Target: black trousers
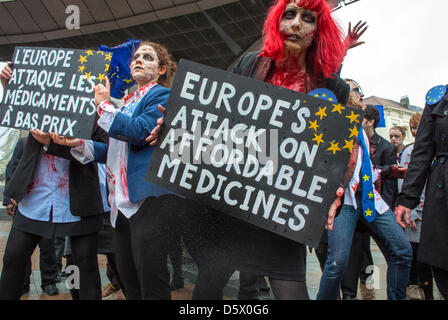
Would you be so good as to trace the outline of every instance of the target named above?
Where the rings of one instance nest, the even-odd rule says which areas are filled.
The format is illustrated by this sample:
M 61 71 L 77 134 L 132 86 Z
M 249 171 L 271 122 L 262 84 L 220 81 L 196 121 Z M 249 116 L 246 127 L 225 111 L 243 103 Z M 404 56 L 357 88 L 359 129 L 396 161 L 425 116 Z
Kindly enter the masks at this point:
M 53 239 L 42 237 L 39 242 L 39 247 L 40 251 L 39 256 L 39 265 L 41 277 L 41 288 L 48 284 L 53 284 L 56 282 L 56 278 L 58 274 L 58 269 L 54 246 Z M 26 267 L 25 275 L 25 279 L 24 286 L 29 288 L 30 284 L 30 277 L 32 270 L 31 258 Z
M 241 300 L 249 300 L 256 299 L 258 298 L 260 293 L 259 291 L 258 280 L 259 277 L 260 276 L 245 272 L 240 272 L 239 277 L 239 284 L 238 299 Z
M 432 269 L 435 281 L 438 289 L 441 294 L 444 298 L 446 300 L 448 300 L 448 270 L 442 269 L 432 266 Z
M 433 277 L 431 268 L 432 267 L 428 265 L 420 262 L 417 259 L 419 244 L 420 243 L 410 242 L 412 247 L 413 253 L 413 260 L 411 265 L 410 278 L 409 285 L 418 285 L 422 288 L 424 283 L 431 283 L 432 285 Z
M 26 274 L 26 268 L 35 249 L 42 237 L 22 231 L 16 228 L 12 228 L 9 235 L 3 258 L 3 268 L 0 279 L 0 300 L 18 300 L 21 295 Z M 79 270 L 80 284 L 80 299 L 101 299 L 101 283 L 96 253 L 97 239 L 97 234 L 91 234 L 75 237 L 71 237 L 74 263 L 78 266 Z
M 120 211 L 116 221 L 115 244 L 115 253 L 117 268 L 119 275 L 127 300 L 155 299 L 160 300 L 167 300 L 172 299 L 169 284 L 169 274 L 167 263 L 169 248 L 172 241 L 176 241 L 175 226 L 178 222 L 176 215 L 181 214 L 184 209 L 184 200 L 174 195 L 166 195 L 158 197 L 150 197 L 145 200 L 137 213 L 128 220 Z

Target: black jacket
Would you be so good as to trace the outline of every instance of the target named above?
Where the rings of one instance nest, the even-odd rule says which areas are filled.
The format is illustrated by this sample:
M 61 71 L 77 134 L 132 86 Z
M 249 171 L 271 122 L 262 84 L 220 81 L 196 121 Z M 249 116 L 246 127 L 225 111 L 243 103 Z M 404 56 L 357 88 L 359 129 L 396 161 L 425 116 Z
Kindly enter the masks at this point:
M 435 105 L 426 105 L 418 129 L 411 158 L 403 184 L 402 190 L 399 195 L 398 204 L 410 208 L 415 208 L 420 202 L 420 196 L 426 182 L 425 199 L 420 242 L 417 260 L 422 262 L 448 271 L 448 252 L 447 248 L 448 240 L 448 93 Z
M 69 147 L 60 146 L 53 143 L 50 143 L 47 153 L 70 160 L 69 169 L 69 187 L 70 207 L 71 213 L 75 216 L 90 216 L 102 214 L 104 212 L 98 176 L 98 171 L 96 162 L 92 162 L 84 165 L 80 163 L 71 156 Z M 4 198 L 9 199 L 13 198 L 19 203 L 25 196 L 29 185 L 32 181 L 37 160 L 40 151 L 43 147 L 30 133 L 19 161 L 11 178 L 5 186 L 4 194 Z M 105 142 L 107 138 L 107 133 L 96 125 L 92 135 L 93 140 Z
M 393 211 L 395 206 L 398 193 L 398 184 L 396 179 L 389 179 L 388 175 L 390 167 L 395 164 L 397 164 L 396 155 L 396 147 L 391 143 L 379 135 L 375 131 L 375 133 L 370 140 L 374 165 L 378 168 L 382 170 L 380 189 L 380 193 L 383 199 Z
M 23 150 L 25 146 L 27 138 L 20 138 L 17 142 L 16 146 L 15 147 L 11 158 L 6 167 L 5 174 L 5 189 L 6 189 L 19 163 L 23 153 Z M 3 197 L 3 205 L 6 206 L 10 204 L 11 204 L 10 198 L 7 197 L 4 192 Z

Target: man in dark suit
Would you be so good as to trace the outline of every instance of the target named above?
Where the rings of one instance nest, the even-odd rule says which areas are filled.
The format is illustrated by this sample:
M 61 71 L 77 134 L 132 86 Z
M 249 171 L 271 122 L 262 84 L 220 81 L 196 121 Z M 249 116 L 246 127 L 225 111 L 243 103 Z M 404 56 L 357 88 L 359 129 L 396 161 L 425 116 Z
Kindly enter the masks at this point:
M 58 270 L 53 239 L 42 237 L 39 243 L 40 252 L 39 261 L 41 277 L 41 287 L 44 293 L 48 295 L 57 295 L 59 291 L 56 285 L 56 279 L 58 274 Z M 23 153 L 23 149 L 26 143 L 27 138 L 20 138 L 16 145 L 11 159 L 6 167 L 5 176 L 5 187 L 9 183 L 19 163 Z M 3 204 L 7 209 L 7 214 L 14 218 L 16 207 L 5 195 L 3 199 Z M 26 275 L 26 279 L 24 284 L 23 293 L 27 293 L 30 289 L 31 261 L 27 266 Z

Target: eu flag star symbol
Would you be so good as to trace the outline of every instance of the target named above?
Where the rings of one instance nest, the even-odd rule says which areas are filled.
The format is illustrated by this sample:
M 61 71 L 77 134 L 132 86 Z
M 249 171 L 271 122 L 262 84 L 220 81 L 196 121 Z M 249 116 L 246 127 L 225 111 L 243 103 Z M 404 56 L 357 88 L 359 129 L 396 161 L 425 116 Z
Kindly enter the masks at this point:
M 363 178 L 365 182 L 366 181 L 369 181 L 370 178 L 366 173 Z
M 354 147 L 354 140 L 344 140 L 345 142 L 345 147 L 344 145 L 343 149 L 348 149 L 350 152 L 351 153 Z
M 97 78 L 101 83 L 103 81 L 105 77 L 105 74 L 102 74 L 100 73 Z
M 330 149 L 329 147 L 327 150 L 328 151 L 332 151 L 334 156 L 335 153 L 336 154 L 337 151 L 341 151 L 341 149 L 339 147 L 339 143 L 336 142 L 336 144 L 334 141 L 329 143 L 331 143 Z
M 323 143 L 324 142 L 322 138 L 323 137 L 323 133 L 319 135 L 318 136 L 315 132 L 314 134 L 314 139 L 313 137 L 312 141 L 316 141 L 316 142 L 318 145 L 319 147 L 320 143 Z
M 309 129 L 314 129 L 317 133 L 317 130 L 319 126 L 317 123 L 317 120 L 313 121 L 309 121 L 310 125 Z
M 372 212 L 374 212 L 368 208 L 369 209 L 365 210 L 366 216 L 372 216 Z
M 334 107 L 332 111 L 333 112 L 339 112 L 337 113 L 342 114 L 342 110 L 343 110 L 346 108 L 344 107 L 340 104 L 334 104 L 333 103 Z
M 359 120 L 357 119 L 359 116 L 359 114 L 354 114 L 354 113 L 352 110 L 351 113 L 348 117 L 347 115 L 346 118 L 350 119 L 350 125 L 353 122 L 359 122 Z
M 320 108 L 322 107 L 319 107 L 319 111 L 316 113 L 315 114 L 315 115 L 320 116 L 320 120 L 324 119 L 322 118 L 325 117 L 327 116 L 326 112 L 326 108 L 328 107 Z
M 78 60 L 81 64 L 87 62 L 86 56 L 83 56 L 81 55 L 79 60 Z
M 354 136 L 354 137 L 358 137 L 359 132 L 356 126 L 355 125 L 353 129 L 350 129 L 349 127 L 349 129 L 351 133 L 349 137 L 350 138 Z
M 369 199 L 372 199 L 374 196 L 373 192 L 370 192 L 368 195 Z

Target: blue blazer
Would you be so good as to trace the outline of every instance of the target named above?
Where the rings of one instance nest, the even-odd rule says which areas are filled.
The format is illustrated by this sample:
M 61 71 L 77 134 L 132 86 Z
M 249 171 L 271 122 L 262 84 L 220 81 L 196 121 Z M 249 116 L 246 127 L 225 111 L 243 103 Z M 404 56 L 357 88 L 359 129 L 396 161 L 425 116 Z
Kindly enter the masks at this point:
M 129 150 L 127 164 L 127 179 L 128 183 L 129 199 L 132 203 L 136 203 L 148 197 L 166 195 L 175 193 L 151 183 L 144 179 L 149 165 L 154 147 L 150 146 L 145 140 L 156 125 L 159 118 L 163 116 L 158 109 L 159 104 L 166 107 L 171 90 L 157 84 L 149 90 L 137 105 L 131 117 L 127 116 L 120 112 L 116 114 L 108 134 L 112 138 L 128 142 Z M 104 164 L 107 159 L 108 144 L 99 142 L 93 141 L 94 146 L 95 160 Z

